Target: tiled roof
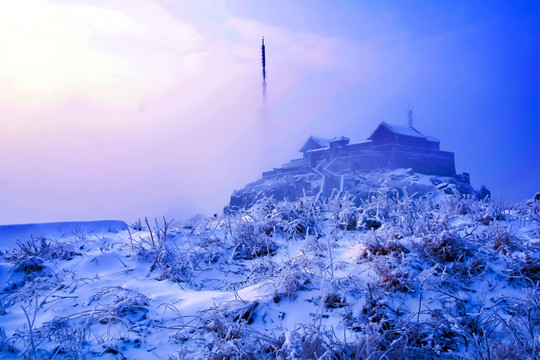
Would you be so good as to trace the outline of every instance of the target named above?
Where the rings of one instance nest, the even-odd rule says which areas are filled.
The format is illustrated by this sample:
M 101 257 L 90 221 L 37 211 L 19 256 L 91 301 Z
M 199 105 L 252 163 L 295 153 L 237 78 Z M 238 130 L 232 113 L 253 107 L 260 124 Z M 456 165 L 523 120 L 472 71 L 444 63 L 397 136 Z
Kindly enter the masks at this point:
M 300 150 L 300 152 L 302 152 L 316 148 L 326 148 L 330 146 L 330 140 L 325 138 L 321 138 L 313 136 L 310 136 L 304 144 Z M 309 146 L 310 142 L 315 143 L 316 147 L 310 146 Z
M 439 140 L 435 138 L 428 136 L 424 135 L 413 127 L 404 126 L 400 125 L 389 124 L 385 122 L 382 122 L 377 128 L 377 129 L 382 126 L 386 127 L 393 132 L 397 134 L 407 136 L 425 139 L 429 141 L 433 141 L 438 142 Z

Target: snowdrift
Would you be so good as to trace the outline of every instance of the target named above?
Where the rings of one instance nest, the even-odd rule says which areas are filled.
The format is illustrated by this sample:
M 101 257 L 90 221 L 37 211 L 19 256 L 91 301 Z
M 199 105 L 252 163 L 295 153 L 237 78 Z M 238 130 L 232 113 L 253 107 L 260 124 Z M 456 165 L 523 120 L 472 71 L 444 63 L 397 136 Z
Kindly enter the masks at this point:
M 0 225 L 0 249 L 13 248 L 17 240 L 26 240 L 32 237 L 38 238 L 42 237 L 53 238 L 65 238 L 74 237 L 80 234 L 88 235 L 126 230 L 127 226 L 124 221 L 108 220 L 103 220 L 99 221 L 65 222 L 42 223 L 32 224 L 4 225 Z

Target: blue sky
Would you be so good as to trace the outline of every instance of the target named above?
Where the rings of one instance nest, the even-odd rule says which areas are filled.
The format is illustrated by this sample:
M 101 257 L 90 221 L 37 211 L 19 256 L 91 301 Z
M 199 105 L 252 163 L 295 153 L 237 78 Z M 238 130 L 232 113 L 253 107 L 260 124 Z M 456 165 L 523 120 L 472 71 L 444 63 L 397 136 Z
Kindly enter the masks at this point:
M 540 190 L 538 1 L 334 1 L 99 1 L 7 0 L 0 3 L 0 48 L 4 55 L 0 60 L 0 122 L 4 139 L 0 146 L 0 194 L 4 205 L 0 211 L 0 223 L 103 219 L 107 218 L 132 219 L 145 216 L 185 216 L 199 212 L 219 212 L 233 190 L 259 178 L 260 173 L 298 156 L 297 150 L 310 134 L 329 137 L 343 134 L 358 142 L 367 138 L 380 121 L 404 124 L 408 106 L 414 107 L 415 126 L 424 133 L 441 139 L 441 149 L 455 152 L 457 170 L 470 172 L 473 186 L 486 185 L 497 199 L 522 200 Z M 267 43 L 268 117 L 261 116 L 260 36 L 264 35 Z

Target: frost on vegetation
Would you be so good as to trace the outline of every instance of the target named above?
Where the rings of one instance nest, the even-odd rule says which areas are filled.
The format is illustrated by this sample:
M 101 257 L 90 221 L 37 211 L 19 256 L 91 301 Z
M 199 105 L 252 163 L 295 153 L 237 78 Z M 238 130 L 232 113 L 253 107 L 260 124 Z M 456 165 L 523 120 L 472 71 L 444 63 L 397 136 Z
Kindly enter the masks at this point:
M 540 195 L 510 207 L 488 199 L 479 200 L 458 194 L 437 193 L 420 196 L 407 191 L 379 188 L 360 202 L 346 194 L 335 194 L 329 199 L 303 198 L 294 202 L 264 198 L 248 209 L 207 217 L 198 216 L 178 224 L 166 219 L 140 220 L 124 231 L 97 235 L 79 234 L 70 238 L 33 237 L 19 241 L 16 247 L 1 252 L 0 275 L 4 281 L 0 297 L 0 356 L 6 358 L 53 359 L 71 358 L 270 359 L 535 359 L 540 358 Z

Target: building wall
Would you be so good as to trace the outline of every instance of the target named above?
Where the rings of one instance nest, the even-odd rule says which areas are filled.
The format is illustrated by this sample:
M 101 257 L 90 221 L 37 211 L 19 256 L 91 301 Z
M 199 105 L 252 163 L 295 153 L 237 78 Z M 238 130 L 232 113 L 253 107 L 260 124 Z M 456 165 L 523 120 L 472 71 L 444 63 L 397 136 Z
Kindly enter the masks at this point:
M 438 150 L 439 148 L 439 143 L 435 141 L 429 141 L 425 139 L 399 135 L 397 137 L 397 143 L 401 145 L 420 148 L 424 148 Z
M 358 170 L 386 169 L 401 168 L 410 168 L 414 171 L 420 173 L 447 176 L 455 176 L 454 154 L 447 152 L 417 153 L 404 151 L 365 151 L 351 156 L 345 156 L 339 157 L 333 160 L 328 169 L 334 173 L 338 174 Z
M 359 170 L 409 168 L 416 172 L 444 176 L 456 176 L 454 157 L 454 153 L 439 150 L 439 142 L 410 136 L 397 135 L 386 127 L 382 127 L 370 137 L 370 141 L 342 146 L 335 146 L 331 148 L 321 148 L 304 152 L 304 158 L 294 160 L 280 168 L 276 168 L 272 171 L 263 173 L 263 177 L 309 171 L 323 161 L 327 161 L 324 166 L 328 166 L 328 170 L 336 174 L 341 174 L 351 171 Z M 311 145 L 315 144 L 307 142 Z

